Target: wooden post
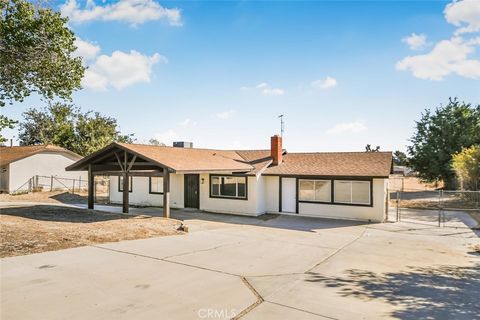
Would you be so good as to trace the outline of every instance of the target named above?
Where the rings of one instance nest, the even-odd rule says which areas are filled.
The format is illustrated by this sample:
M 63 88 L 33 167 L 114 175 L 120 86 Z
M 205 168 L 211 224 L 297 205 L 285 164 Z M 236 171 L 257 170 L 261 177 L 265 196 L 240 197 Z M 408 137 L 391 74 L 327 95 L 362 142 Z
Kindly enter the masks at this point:
M 163 171 L 163 213 L 165 218 L 169 218 L 170 216 L 170 185 L 169 181 L 170 177 L 170 174 L 166 168 L 164 168 Z
M 88 167 L 88 209 L 94 209 L 94 176 L 92 170 L 91 164 L 89 164 Z
M 129 176 L 127 171 L 124 171 L 122 175 L 123 179 L 123 213 L 128 213 L 129 209 Z
M 51 175 L 51 182 L 50 187 L 50 191 L 53 191 L 53 175 Z
M 75 179 L 73 179 L 72 190 L 72 194 L 76 193 L 75 192 Z

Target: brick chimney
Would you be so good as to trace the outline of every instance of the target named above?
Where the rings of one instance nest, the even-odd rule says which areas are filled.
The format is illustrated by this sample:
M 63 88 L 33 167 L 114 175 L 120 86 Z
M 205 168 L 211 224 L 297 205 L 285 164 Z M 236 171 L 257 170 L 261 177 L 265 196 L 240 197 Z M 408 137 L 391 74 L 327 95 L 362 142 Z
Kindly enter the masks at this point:
M 282 139 L 279 135 L 275 135 L 271 137 L 271 156 L 273 159 L 273 165 L 277 165 L 281 163 L 282 163 L 282 152 L 283 154 L 282 145 Z

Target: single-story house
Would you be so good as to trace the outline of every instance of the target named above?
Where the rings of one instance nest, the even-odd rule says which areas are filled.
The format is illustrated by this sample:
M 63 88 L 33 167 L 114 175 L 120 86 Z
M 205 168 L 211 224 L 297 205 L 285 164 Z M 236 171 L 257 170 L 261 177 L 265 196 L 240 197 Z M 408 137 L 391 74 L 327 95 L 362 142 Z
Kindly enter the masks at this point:
M 66 172 L 65 167 L 70 165 L 82 158 L 80 155 L 66 149 L 52 145 L 32 145 L 28 146 L 0 146 L 0 191 L 4 192 L 13 193 L 29 191 L 33 189 L 41 189 L 42 185 L 44 190 L 57 189 L 67 189 L 73 187 L 73 180 L 77 180 L 77 186 L 81 181 L 86 182 L 87 176 L 85 173 L 71 172 Z M 86 187 L 86 183 L 82 184 Z
M 211 212 L 230 213 L 256 216 L 265 213 L 276 213 L 371 221 L 385 221 L 388 202 L 388 179 L 392 169 L 392 152 L 347 152 L 289 153 L 282 148 L 282 137 L 276 135 L 271 138 L 271 148 L 267 150 L 221 150 L 114 143 L 68 167 L 67 171 L 88 170 L 90 182 L 94 175 L 111 175 L 110 198 L 113 203 L 123 203 L 123 212 L 128 212 L 129 203 L 148 206 L 163 206 L 165 216 L 169 216 L 169 208 L 193 208 Z M 93 194 L 89 194 L 89 208 L 93 208 Z

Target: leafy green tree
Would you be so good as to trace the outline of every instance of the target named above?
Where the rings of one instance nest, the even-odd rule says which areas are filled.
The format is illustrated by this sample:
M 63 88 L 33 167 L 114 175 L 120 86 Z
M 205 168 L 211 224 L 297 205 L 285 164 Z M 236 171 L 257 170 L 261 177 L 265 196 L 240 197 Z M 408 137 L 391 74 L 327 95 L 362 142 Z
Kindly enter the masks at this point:
M 51 104 L 45 109 L 39 110 L 31 108 L 23 114 L 24 119 L 20 124 L 20 132 L 19 137 L 21 145 L 52 144 L 63 147 L 84 156 L 94 152 L 114 141 L 133 143 L 132 135 L 125 135 L 120 133 L 116 119 L 99 114 L 101 113 L 89 111 L 83 114 L 79 108 L 72 105 L 57 102 Z
M 407 155 L 403 152 L 396 150 L 393 154 L 393 161 L 395 165 L 402 166 L 407 166 L 408 164 L 408 159 Z
M 80 83 L 84 73 L 84 69 L 81 58 L 72 55 L 76 48 L 74 44 L 75 34 L 67 27 L 67 18 L 61 17 L 60 13 L 48 8 L 35 5 L 25 0 L 0 0 L 0 107 L 4 107 L 6 103 L 21 102 L 32 93 L 36 93 L 46 99 L 50 100 L 56 97 L 63 99 L 70 99 L 73 91 L 81 88 Z M 14 126 L 16 122 L 2 115 L 0 123 L 0 129 Z
M 468 148 L 463 148 L 460 152 L 453 155 L 452 158 L 452 167 L 461 181 L 462 187 L 469 190 L 478 190 L 480 186 L 480 145 L 474 145 Z
M 444 181 L 446 188 L 451 189 L 455 187 L 455 174 L 452 168 L 452 155 L 462 150 L 462 148 L 471 146 L 480 143 L 480 105 L 475 106 L 462 102 L 456 99 L 450 99 L 447 105 L 438 107 L 435 111 L 426 110 L 422 115 L 420 120 L 416 122 L 415 133 L 411 139 L 412 145 L 408 146 L 408 153 L 411 155 L 409 163 L 412 168 L 419 173 L 421 179 L 428 182 Z

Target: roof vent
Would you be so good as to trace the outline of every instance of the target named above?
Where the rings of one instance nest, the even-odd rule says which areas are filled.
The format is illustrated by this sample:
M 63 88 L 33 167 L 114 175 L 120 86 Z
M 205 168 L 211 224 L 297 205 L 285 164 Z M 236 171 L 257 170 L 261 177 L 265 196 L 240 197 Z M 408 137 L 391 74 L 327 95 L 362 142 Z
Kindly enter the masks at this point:
M 173 147 L 184 148 L 193 148 L 193 142 L 180 141 L 178 142 L 173 142 Z

